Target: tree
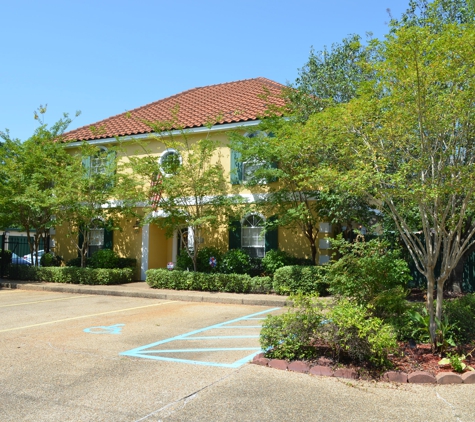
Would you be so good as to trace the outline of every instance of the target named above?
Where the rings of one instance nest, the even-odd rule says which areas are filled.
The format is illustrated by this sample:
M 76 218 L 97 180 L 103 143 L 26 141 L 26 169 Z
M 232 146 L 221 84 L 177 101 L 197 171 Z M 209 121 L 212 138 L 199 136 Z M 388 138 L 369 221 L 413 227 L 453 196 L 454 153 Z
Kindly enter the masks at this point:
M 451 272 L 461 258 L 475 243 L 475 223 L 471 217 L 475 206 L 474 195 L 475 133 L 473 100 L 475 93 L 475 69 L 472 65 L 474 51 L 475 27 L 473 23 L 437 22 L 437 25 L 404 25 L 395 27 L 385 41 L 377 44 L 378 59 L 370 64 L 374 70 L 374 80 L 362 85 L 358 96 L 347 104 L 338 106 L 316 115 L 310 125 L 313 131 L 324 132 L 339 150 L 339 169 L 348 171 L 339 180 L 341 185 L 364 192 L 389 213 L 418 270 L 427 280 L 427 305 L 430 317 L 430 329 L 432 344 L 437 345 L 437 321 L 442 319 L 443 287 Z M 428 7 L 437 9 L 444 1 L 436 1 Z M 438 259 L 441 267 L 440 275 L 435 274 Z M 434 287 L 437 291 L 434 310 Z
M 70 170 L 74 176 L 63 181 L 60 188 L 60 193 L 63 197 L 65 203 L 62 210 L 67 225 L 68 235 L 75 245 L 81 258 L 81 266 L 86 267 L 86 259 L 90 250 L 93 239 L 97 237 L 98 248 L 110 247 L 111 245 L 100 244 L 105 240 L 107 234 L 111 234 L 115 230 L 120 230 L 118 218 L 127 215 L 136 215 L 133 210 L 136 205 L 134 186 L 131 182 L 132 176 L 118 167 L 120 146 L 106 147 L 91 145 L 85 141 L 75 153 L 69 154 L 72 158 Z
M 305 123 L 311 116 L 337 104 L 346 103 L 356 96 L 359 86 L 371 77 L 372 69 L 360 66 L 360 61 L 372 60 L 372 50 L 362 43 L 359 36 L 353 35 L 317 53 L 312 49 L 308 61 L 299 72 L 299 78 L 284 91 L 286 105 L 282 108 L 270 109 L 257 132 L 244 136 L 236 131 L 231 138 L 231 147 L 237 154 L 240 167 L 252 168 L 252 174 L 244 174 L 246 185 L 259 188 L 266 193 L 261 201 L 255 203 L 253 207 L 277 218 L 268 221 L 269 228 L 279 225 L 293 227 L 300 231 L 308 242 L 312 259 L 316 263 L 318 245 L 319 223 L 325 219 L 342 231 L 346 238 L 351 237 L 355 223 L 367 225 L 374 216 L 364 197 L 354 195 L 338 189 L 327 169 L 334 159 L 334 152 L 323 139 L 317 142 L 308 142 L 308 135 Z
M 219 154 L 220 143 L 209 136 L 194 140 L 185 130 L 179 129 L 179 137 L 171 131 L 177 126 L 176 122 L 147 122 L 156 134 L 155 140 L 167 147 L 160 159 L 145 149 L 145 154 L 129 156 L 130 166 L 136 178 L 136 184 L 150 187 L 141 192 L 143 202 L 147 203 L 145 221 L 165 230 L 165 234 L 170 237 L 175 233 L 179 233 L 181 245 L 193 262 L 194 271 L 197 270 L 198 251 L 202 246 L 204 236 L 227 226 L 229 221 L 238 213 L 238 209 L 243 200 L 239 195 L 231 195 Z
M 456 23 L 463 24 L 471 22 L 475 19 L 475 0 L 442 0 L 435 3 L 431 3 L 426 0 L 411 0 L 407 10 L 399 20 L 393 19 L 392 26 L 395 29 L 402 26 L 422 26 L 431 27 L 433 32 L 443 30 L 443 24 Z M 446 289 L 460 293 L 462 289 L 461 285 L 465 263 L 475 250 L 475 245 L 466 251 L 450 274 Z M 468 229 L 471 225 L 471 221 L 465 221 L 465 225 Z M 473 216 L 467 218 L 470 220 Z
M 243 184 L 248 187 L 257 188 L 263 195 L 251 206 L 256 210 L 275 217 L 267 220 L 266 229 L 273 229 L 280 226 L 293 228 L 303 235 L 309 247 L 312 261 L 316 264 L 318 247 L 319 223 L 325 219 L 340 228 L 345 227 L 345 233 L 347 237 L 352 234 L 352 225 L 355 220 L 366 225 L 372 216 L 371 210 L 363 200 L 346 192 L 335 190 L 336 186 L 328 176 L 327 165 L 333 161 L 333 152 L 323 143 L 308 143 L 305 134 L 305 125 L 289 120 L 278 119 L 270 123 L 266 121 L 260 128 L 269 130 L 270 136 L 263 131 L 257 132 L 251 136 L 243 136 L 237 133 L 231 137 L 231 147 L 239 156 Z
M 61 186 L 64 181 L 74 176 L 71 172 L 72 158 L 64 149 L 60 142 L 62 135 L 72 121 L 67 114 L 50 127 L 44 123 L 44 116 L 47 107 L 40 106 L 35 113 L 35 118 L 40 124 L 32 136 L 23 143 L 18 139 L 12 139 L 8 131 L 0 132 L 0 137 L 5 141 L 0 148 L 0 180 L 0 220 L 3 228 L 11 226 L 21 228 L 26 231 L 31 253 L 37 254 L 41 238 L 46 238 L 50 228 L 61 222 L 65 201 L 64 196 L 60 194 Z M 36 258 L 35 263 L 40 262 Z
M 305 121 L 314 113 L 319 112 L 332 105 L 347 102 L 356 96 L 360 84 L 371 77 L 370 69 L 361 67 L 359 63 L 372 60 L 372 50 L 363 44 L 360 35 L 353 34 L 347 38 L 343 39 L 341 43 L 334 43 L 329 50 L 325 47 L 322 51 L 315 52 L 312 47 L 308 61 L 299 71 L 299 78 L 285 90 L 286 104 L 284 112 L 285 116 L 293 116 L 294 120 Z

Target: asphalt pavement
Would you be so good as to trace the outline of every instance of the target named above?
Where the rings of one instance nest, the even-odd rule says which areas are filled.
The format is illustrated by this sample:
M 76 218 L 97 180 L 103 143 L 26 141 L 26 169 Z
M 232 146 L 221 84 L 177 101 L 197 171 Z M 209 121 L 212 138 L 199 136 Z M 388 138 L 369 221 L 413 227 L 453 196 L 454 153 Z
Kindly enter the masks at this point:
M 259 327 L 266 315 L 286 311 L 274 301 L 285 304 L 286 298 L 260 295 L 210 294 L 202 292 L 175 292 L 150 289 L 144 282 L 120 286 L 96 286 L 52 285 L 48 283 L 10 283 L 1 282 L 0 288 L 0 421 L 16 421 L 306 421 L 442 421 L 475 422 L 474 385 L 420 385 L 367 382 L 314 376 L 248 364 L 249 357 L 259 349 L 258 337 Z M 263 301 L 243 304 L 246 300 Z

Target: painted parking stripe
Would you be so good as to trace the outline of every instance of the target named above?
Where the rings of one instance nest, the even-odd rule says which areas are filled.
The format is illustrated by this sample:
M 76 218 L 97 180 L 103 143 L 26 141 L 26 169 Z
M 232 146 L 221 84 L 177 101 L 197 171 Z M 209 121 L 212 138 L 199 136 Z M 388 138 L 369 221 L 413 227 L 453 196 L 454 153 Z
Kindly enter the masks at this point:
M 90 297 L 90 295 L 83 295 L 79 296 L 75 296 L 64 298 L 66 297 L 53 299 L 29 302 L 25 302 L 13 304 L 4 305 L 0 305 L 0 309 L 1 308 L 26 305 L 42 303 L 49 302 L 57 301 L 61 301 L 75 299 L 79 298 Z
M 99 316 L 128 311 L 133 310 L 141 309 L 156 306 L 160 306 L 172 303 L 176 303 L 176 301 L 169 301 L 155 304 L 136 307 L 131 308 L 127 308 L 116 310 L 99 313 L 93 314 L 84 315 L 62 319 L 61 320 L 49 321 L 41 323 L 24 326 L 17 327 L 1 330 L 0 329 L 0 333 L 30 328 L 47 325 L 63 322 Z
M 143 346 L 124 352 L 119 355 L 142 358 L 199 365 L 233 368 L 237 368 L 248 362 L 257 354 L 261 352 L 260 347 L 225 347 L 221 348 L 211 347 L 179 349 L 156 349 L 157 346 L 176 341 L 193 340 L 199 340 L 203 341 L 212 340 L 220 340 L 246 338 L 258 338 L 258 335 L 214 336 L 195 336 L 206 331 L 220 329 L 247 328 L 256 329 L 262 326 L 258 325 L 247 326 L 231 325 L 240 322 L 255 319 L 255 317 L 273 312 L 281 308 L 274 308 L 256 313 L 200 329 L 191 332 Z M 253 352 L 250 354 L 246 354 L 242 359 L 229 363 L 224 363 L 184 359 L 161 356 L 173 353 L 180 354 L 178 353 L 221 352 Z

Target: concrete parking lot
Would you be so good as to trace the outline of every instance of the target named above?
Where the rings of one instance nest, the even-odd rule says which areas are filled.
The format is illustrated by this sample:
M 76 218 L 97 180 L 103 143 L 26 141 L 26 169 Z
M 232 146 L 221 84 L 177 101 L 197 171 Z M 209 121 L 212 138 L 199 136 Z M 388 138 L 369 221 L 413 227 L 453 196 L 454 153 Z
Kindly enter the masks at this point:
M 291 420 L 394 421 L 475 421 L 475 411 L 472 398 L 475 392 L 475 385 L 433 386 L 354 382 L 332 378 L 323 378 L 275 370 L 245 363 L 259 348 L 258 337 L 260 323 L 267 314 L 283 312 L 275 307 L 200 303 L 152 299 L 1 289 L 0 294 L 0 421 L 287 421 Z

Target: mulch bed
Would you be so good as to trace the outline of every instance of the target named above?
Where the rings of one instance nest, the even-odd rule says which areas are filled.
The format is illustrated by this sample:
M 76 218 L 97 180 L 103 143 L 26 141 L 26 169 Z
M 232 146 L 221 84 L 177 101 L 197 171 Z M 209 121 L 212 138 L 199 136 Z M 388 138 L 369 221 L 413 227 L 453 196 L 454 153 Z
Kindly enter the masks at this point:
M 380 380 L 383 374 L 389 370 L 402 372 L 409 374 L 419 371 L 423 371 L 435 376 L 443 372 L 455 372 L 450 365 L 441 366 L 438 362 L 442 359 L 440 355 L 432 352 L 431 346 L 427 344 L 411 345 L 407 343 L 399 342 L 399 352 L 389 356 L 390 367 L 383 369 L 375 368 L 368 364 L 358 365 L 348 359 L 341 357 L 339 362 L 337 363 L 328 356 L 328 349 L 321 349 L 321 357 L 309 362 L 310 366 L 318 365 L 331 367 L 334 370 L 340 367 L 344 367 L 355 370 L 359 379 L 366 380 Z M 458 355 L 462 354 L 467 355 L 470 351 L 475 356 L 474 345 L 466 345 L 453 352 Z M 475 369 L 475 357 L 469 355 L 463 362 Z

